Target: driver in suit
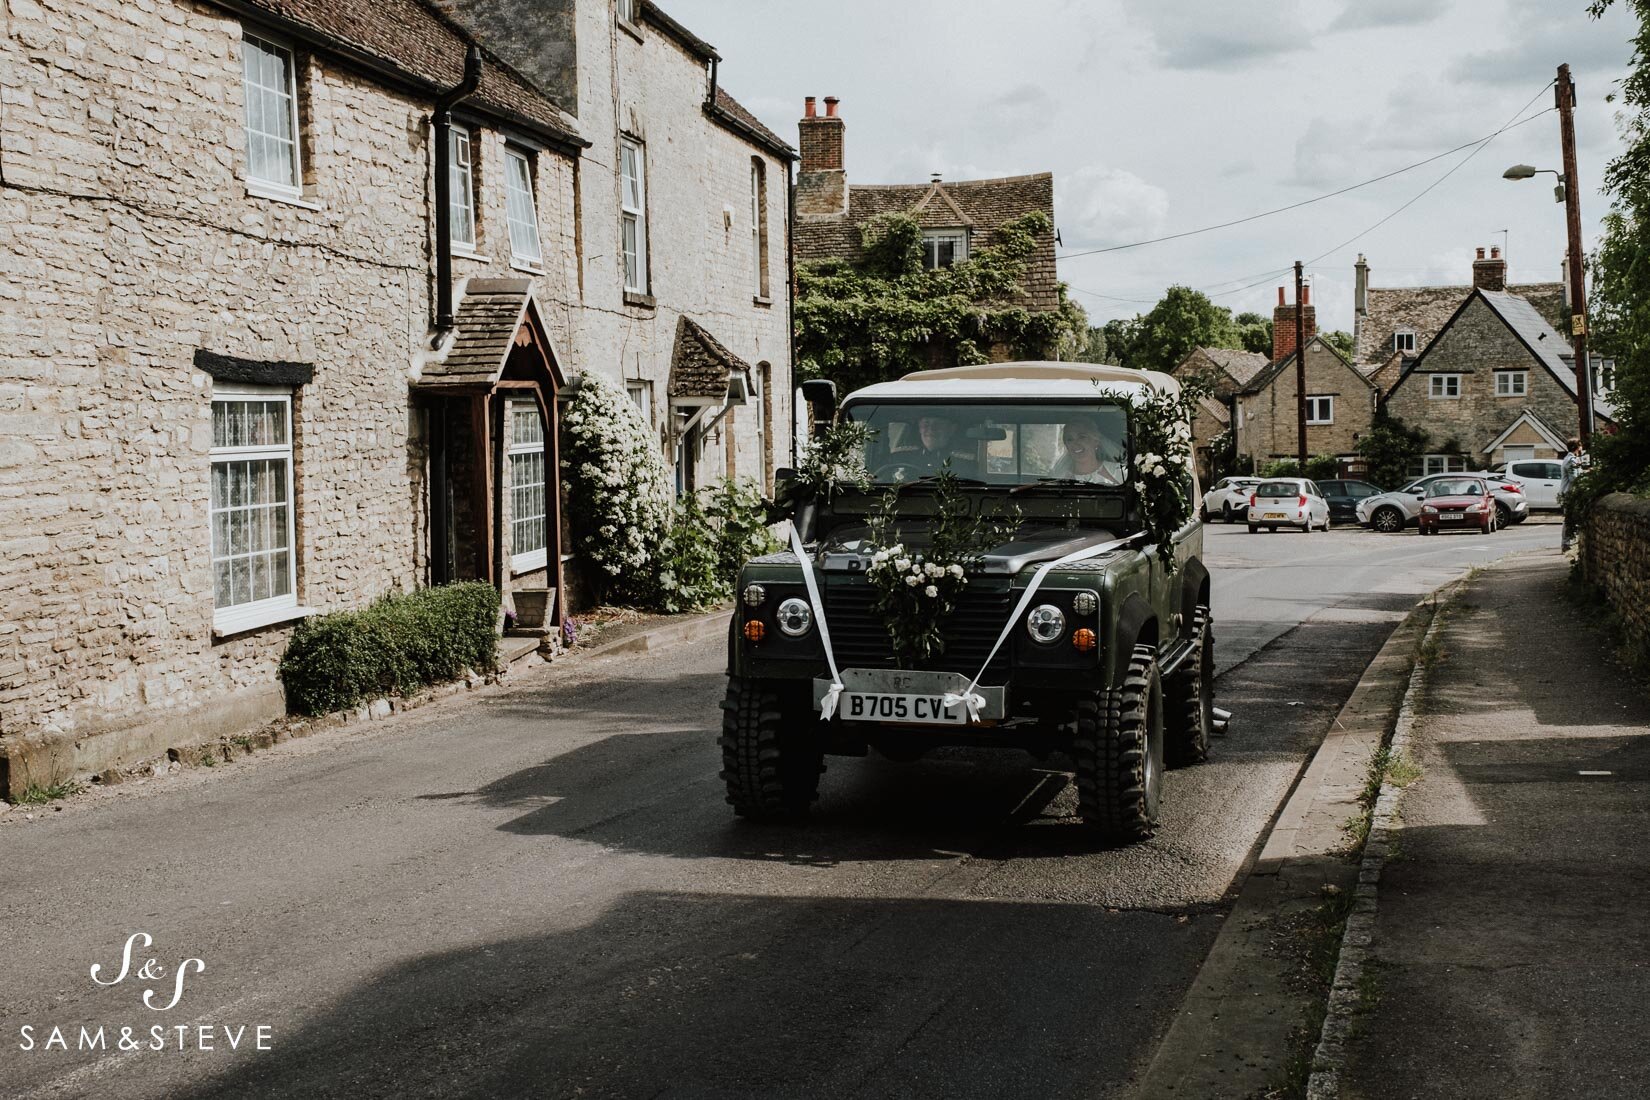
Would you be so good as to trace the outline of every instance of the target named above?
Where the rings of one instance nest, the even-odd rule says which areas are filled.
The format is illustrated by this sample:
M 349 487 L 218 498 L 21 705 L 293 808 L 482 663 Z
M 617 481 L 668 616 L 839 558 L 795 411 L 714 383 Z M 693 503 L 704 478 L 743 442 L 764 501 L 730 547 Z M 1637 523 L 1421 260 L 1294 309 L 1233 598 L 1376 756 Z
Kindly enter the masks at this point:
M 949 461 L 949 469 L 959 477 L 974 478 L 978 476 L 977 461 L 966 454 L 958 454 L 959 444 L 966 444 L 956 421 L 940 413 L 925 413 L 918 418 L 917 424 L 920 449 L 898 452 L 890 457 L 906 468 L 909 478 L 937 474 Z

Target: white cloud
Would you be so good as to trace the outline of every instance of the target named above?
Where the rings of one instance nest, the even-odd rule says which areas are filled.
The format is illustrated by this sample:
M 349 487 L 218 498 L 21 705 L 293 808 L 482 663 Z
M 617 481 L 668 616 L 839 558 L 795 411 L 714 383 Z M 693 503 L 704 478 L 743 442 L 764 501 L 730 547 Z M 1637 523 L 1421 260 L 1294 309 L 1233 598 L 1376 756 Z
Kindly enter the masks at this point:
M 1330 26 L 1333 31 L 1415 26 L 1432 21 L 1443 14 L 1442 5 L 1435 0 L 1350 0 L 1341 14 Z
M 1222 4 L 1202 7 L 1180 3 L 1156 3 L 1130 11 L 1148 27 L 1157 47 L 1161 63 L 1169 69 L 1227 71 L 1238 69 L 1311 46 L 1311 40 L 1299 0 L 1278 0 L 1262 9 L 1236 4 Z
M 1066 248 L 1103 247 L 1146 239 L 1161 234 L 1167 222 L 1169 199 L 1165 190 L 1125 170 L 1098 166 L 1088 166 L 1056 176 L 1056 215 Z

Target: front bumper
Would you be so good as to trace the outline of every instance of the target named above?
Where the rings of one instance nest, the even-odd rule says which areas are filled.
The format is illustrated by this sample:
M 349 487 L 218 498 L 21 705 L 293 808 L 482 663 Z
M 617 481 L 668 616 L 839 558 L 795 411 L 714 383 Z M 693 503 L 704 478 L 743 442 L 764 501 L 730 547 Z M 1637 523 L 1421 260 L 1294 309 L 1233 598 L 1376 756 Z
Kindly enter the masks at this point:
M 1464 518 L 1444 520 L 1440 514 L 1429 515 L 1423 512 L 1417 519 L 1419 529 L 1424 531 L 1431 530 L 1445 531 L 1452 530 L 1467 530 L 1482 531 L 1489 526 L 1493 512 L 1465 513 Z
M 848 668 L 840 670 L 845 693 L 868 693 L 893 696 L 920 696 L 936 698 L 948 693 L 961 694 L 969 687 L 969 678 L 959 673 L 909 670 Z M 980 720 L 997 722 L 1007 717 L 1006 689 L 1001 686 L 978 685 L 973 691 L 984 700 L 979 712 Z M 813 705 L 817 712 L 821 707 L 821 703 L 830 686 L 830 680 L 816 677 L 813 681 Z M 853 719 L 840 704 L 837 714 L 845 720 Z M 866 721 L 885 721 L 886 719 L 866 717 Z M 907 724 L 924 724 L 914 720 Z

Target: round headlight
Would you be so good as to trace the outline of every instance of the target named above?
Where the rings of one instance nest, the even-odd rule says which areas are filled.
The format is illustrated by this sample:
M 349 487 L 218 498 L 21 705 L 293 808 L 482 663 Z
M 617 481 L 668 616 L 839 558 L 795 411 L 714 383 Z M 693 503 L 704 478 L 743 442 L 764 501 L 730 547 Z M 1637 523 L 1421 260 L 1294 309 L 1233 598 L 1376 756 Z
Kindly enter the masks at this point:
M 758 607 L 765 601 L 766 593 L 764 587 L 759 584 L 751 584 L 744 589 L 742 596 L 744 603 L 750 607 Z
M 777 623 L 783 634 L 792 637 L 799 637 L 806 634 L 811 629 L 813 617 L 812 609 L 806 601 L 796 598 L 788 598 L 779 605 L 776 615 Z
M 1073 609 L 1076 613 L 1085 616 L 1094 614 L 1097 610 L 1099 605 L 1099 598 L 1097 593 L 1087 590 L 1077 592 L 1074 596 L 1072 603 Z
M 1046 604 L 1035 607 L 1029 614 L 1027 620 L 1027 629 L 1033 640 L 1041 644 L 1051 644 L 1060 640 L 1065 630 L 1065 616 L 1061 609 L 1053 605 Z

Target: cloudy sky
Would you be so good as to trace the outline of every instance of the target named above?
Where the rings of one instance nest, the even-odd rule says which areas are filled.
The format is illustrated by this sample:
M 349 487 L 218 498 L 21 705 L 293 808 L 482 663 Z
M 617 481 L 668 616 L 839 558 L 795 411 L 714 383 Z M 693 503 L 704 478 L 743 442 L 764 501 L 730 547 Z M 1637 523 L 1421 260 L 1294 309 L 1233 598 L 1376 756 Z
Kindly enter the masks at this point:
M 1371 179 L 1480 138 L 1553 104 L 1551 84 L 1558 63 L 1570 63 L 1578 86 L 1577 128 L 1585 230 L 1590 248 L 1606 203 L 1597 190 L 1603 166 L 1619 147 L 1609 95 L 1627 66 L 1632 23 L 1620 5 L 1600 22 L 1588 18 L 1584 0 L 1146 0 L 664 0 L 661 6 L 720 50 L 722 85 L 793 145 L 804 95 L 837 95 L 846 121 L 846 161 L 850 183 L 920 182 L 936 171 L 954 180 L 1052 170 L 1062 250 L 1060 273 L 1096 321 L 1146 310 L 1170 284 L 1192 285 L 1235 310 L 1270 310 L 1282 277 L 1268 274 L 1306 260 L 1322 327 L 1351 329 L 1352 264 L 1365 252 L 1375 286 L 1466 283 L 1474 247 L 1507 244 L 1514 282 L 1558 279 L 1564 247 L 1563 208 L 1553 201 L 1551 175 L 1516 183 L 1500 179 L 1508 164 L 1559 167 L 1558 123 L 1553 111 L 1506 132 L 1464 162 L 1468 149 L 1340 197 L 1228 229 L 1161 244 L 1088 256 L 1071 255 L 1244 217 Z M 1370 229 L 1454 168 L 1453 174 L 1384 225 Z

